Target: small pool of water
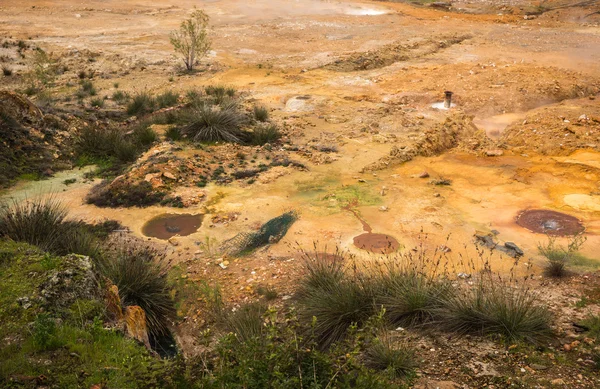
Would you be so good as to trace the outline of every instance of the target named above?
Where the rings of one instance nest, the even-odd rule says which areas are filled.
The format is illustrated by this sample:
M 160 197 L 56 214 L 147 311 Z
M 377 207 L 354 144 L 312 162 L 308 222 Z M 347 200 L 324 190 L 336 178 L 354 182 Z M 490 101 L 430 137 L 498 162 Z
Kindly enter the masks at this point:
M 521 226 L 533 232 L 546 234 L 556 236 L 562 236 L 575 235 L 583 232 L 585 228 L 580 220 L 573 216 L 555 211 L 549 210 L 533 209 L 523 211 L 517 216 L 516 223 Z
M 372 252 L 378 254 L 387 254 L 392 253 L 398 250 L 400 246 L 399 242 L 393 237 L 385 234 L 367 232 L 363 234 L 357 236 L 353 238 L 354 245 L 360 249 Z
M 168 239 L 176 235 L 183 236 L 189 235 L 197 231 L 201 226 L 203 219 L 203 214 L 163 214 L 150 219 L 142 228 L 142 232 L 145 236 L 158 238 L 161 239 Z

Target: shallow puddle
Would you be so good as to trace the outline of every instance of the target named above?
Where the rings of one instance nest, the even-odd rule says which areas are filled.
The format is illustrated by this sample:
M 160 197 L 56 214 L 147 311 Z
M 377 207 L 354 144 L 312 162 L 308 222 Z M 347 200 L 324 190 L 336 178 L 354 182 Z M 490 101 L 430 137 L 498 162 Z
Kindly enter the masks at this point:
M 533 232 L 542 233 L 550 235 L 559 236 L 575 235 L 583 232 L 585 228 L 580 220 L 573 216 L 550 210 L 541 210 L 527 210 L 518 215 L 516 220 L 517 224 Z
M 148 221 L 142 228 L 142 232 L 145 236 L 158 238 L 161 239 L 168 239 L 176 235 L 183 236 L 189 235 L 195 232 L 200 228 L 204 216 L 200 214 L 195 215 L 189 214 L 162 214 Z
M 354 238 L 354 245 L 359 248 L 368 251 L 379 254 L 387 254 L 392 253 L 398 250 L 400 246 L 399 242 L 393 237 L 385 234 L 376 233 L 372 233 L 368 232 L 355 237 Z

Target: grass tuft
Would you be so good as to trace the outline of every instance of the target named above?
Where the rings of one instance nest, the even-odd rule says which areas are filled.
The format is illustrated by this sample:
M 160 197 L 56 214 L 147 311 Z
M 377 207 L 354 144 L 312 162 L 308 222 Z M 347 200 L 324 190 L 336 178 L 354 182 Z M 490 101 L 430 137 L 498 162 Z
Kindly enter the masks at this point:
M 244 143 L 245 134 L 241 127 L 245 118 L 236 109 L 221 109 L 214 107 L 203 106 L 199 108 L 193 109 L 187 114 L 186 120 L 189 124 L 181 128 L 181 131 L 187 138 L 196 142 L 214 142 L 221 141 L 225 142 Z
M 414 369 L 417 365 L 415 360 L 414 351 L 405 344 L 393 345 L 388 337 L 384 336 L 376 339 L 365 351 L 364 358 L 364 365 L 375 370 L 384 371 L 388 373 L 392 379 L 402 378 L 408 376 L 413 373 Z
M 273 143 L 281 138 L 281 134 L 278 127 L 273 124 L 267 124 L 263 125 L 256 126 L 250 136 L 250 143 L 254 145 L 263 145 L 269 143 Z
M 142 115 L 150 113 L 154 111 L 156 106 L 156 101 L 149 93 L 145 92 L 141 92 L 132 97 L 132 100 L 128 104 L 126 110 L 127 114 L 132 115 Z
M 145 311 L 148 328 L 153 335 L 166 335 L 171 321 L 175 316 L 175 306 L 170 294 L 170 289 L 167 279 L 167 270 L 163 263 L 164 256 L 154 249 L 149 247 L 137 246 L 133 244 L 117 244 L 100 264 L 99 268 L 102 274 L 109 279 L 118 287 L 120 296 L 124 305 L 138 305 Z
M 264 122 L 268 121 L 269 117 L 269 112 L 267 108 L 263 106 L 254 106 L 253 111 L 254 116 L 255 120 L 262 122 Z

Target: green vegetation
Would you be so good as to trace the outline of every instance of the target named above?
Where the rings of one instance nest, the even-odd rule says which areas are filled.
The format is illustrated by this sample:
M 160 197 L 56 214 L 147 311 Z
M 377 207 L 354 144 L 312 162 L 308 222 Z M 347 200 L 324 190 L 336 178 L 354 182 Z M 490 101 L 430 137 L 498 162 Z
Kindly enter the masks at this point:
M 254 116 L 255 120 L 262 122 L 264 122 L 268 121 L 269 117 L 269 112 L 267 108 L 263 106 L 254 106 L 253 111 Z
M 573 263 L 575 259 L 579 259 L 581 262 L 581 257 L 577 252 L 581 246 L 585 242 L 585 238 L 581 235 L 576 235 L 570 239 L 566 246 L 557 245 L 555 238 L 549 237 L 547 244 L 538 244 L 538 249 L 541 255 L 545 257 L 547 261 L 544 267 L 544 275 L 555 278 L 561 278 L 566 276 L 570 273 L 567 270 L 567 265 Z
M 101 273 L 119 288 L 121 300 L 126 305 L 138 305 L 145 311 L 149 330 L 152 334 L 159 335 L 168 334 L 168 326 L 175 316 L 174 304 L 170 295 L 170 290 L 167 280 L 167 271 L 163 264 L 164 255 L 159 254 L 156 250 L 146 247 L 137 247 L 133 245 L 121 246 L 110 249 L 110 253 L 99 265 Z
M 149 182 L 144 181 L 137 183 L 132 183 L 125 180 L 116 181 L 111 183 L 108 179 L 93 188 L 86 197 L 86 202 L 101 207 L 130 207 L 134 206 L 143 207 L 160 203 L 165 198 L 166 193 L 154 190 Z
M 156 101 L 158 108 L 164 108 L 171 107 L 178 104 L 177 103 L 179 98 L 179 95 L 171 91 L 168 91 L 163 93 L 156 96 Z
M 133 96 L 131 100 L 128 104 L 126 110 L 127 114 L 132 115 L 142 115 L 147 114 L 153 112 L 156 108 L 157 102 L 149 93 L 144 91 L 137 94 Z
M 0 262 L 0 336 L 7 341 L 0 343 L 0 387 L 36 387 L 41 386 L 66 388 L 77 387 L 90 387 L 99 383 L 109 388 L 136 388 L 141 386 L 166 387 L 172 378 L 165 376 L 167 364 L 152 357 L 148 351 L 136 342 L 126 338 L 118 331 L 104 328 L 104 302 L 95 298 L 77 299 L 69 306 L 63 308 L 45 305 L 38 297 L 45 283 L 58 271 L 70 269 L 65 257 L 54 257 L 26 244 L 0 240 L 0 258 L 6 258 Z
M 195 108 L 189 111 L 187 119 L 188 124 L 182 127 L 181 131 L 187 138 L 196 142 L 215 142 L 219 141 L 223 142 L 244 143 L 245 137 L 245 133 L 241 128 L 244 118 L 237 110 L 231 109 L 222 109 L 217 107 L 203 106 L 204 107 Z
M 4 63 L 1 67 L 3 75 L 6 77 L 8 77 L 12 76 L 13 72 L 12 68 L 5 64 Z
M 102 98 L 95 98 L 90 100 L 90 105 L 95 108 L 100 108 L 104 107 L 104 99 Z
M 177 53 L 181 55 L 187 70 L 192 71 L 197 62 L 201 60 L 206 55 L 210 49 L 211 45 L 207 32 L 209 17 L 204 11 L 195 9 L 189 18 L 185 20 L 181 23 L 179 31 L 172 31 L 170 37 L 170 41 Z
M 273 124 L 266 124 L 262 125 L 256 126 L 251 134 L 249 143 L 253 145 L 263 145 L 269 143 L 273 143 L 281 138 L 281 134 L 278 127 Z

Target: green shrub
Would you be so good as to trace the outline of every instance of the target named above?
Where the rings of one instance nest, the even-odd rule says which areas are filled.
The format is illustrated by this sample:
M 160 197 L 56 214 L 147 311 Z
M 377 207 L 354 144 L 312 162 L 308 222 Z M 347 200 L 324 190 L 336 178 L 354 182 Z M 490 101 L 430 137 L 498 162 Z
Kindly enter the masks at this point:
M 101 207 L 131 207 L 133 206 L 144 207 L 160 203 L 166 195 L 165 192 L 155 191 L 150 183 L 145 181 L 137 183 L 132 183 L 125 180 L 116 181 L 111 184 L 109 180 L 105 181 L 92 188 L 86 197 L 86 202 Z
M 158 136 L 156 132 L 150 126 L 145 124 L 141 124 L 135 128 L 132 134 L 133 138 L 134 138 L 133 142 L 144 147 L 144 149 L 147 148 L 158 140 Z
M 119 91 L 115 91 L 112 95 L 112 98 L 116 103 L 121 104 L 127 100 L 128 100 L 129 96 L 125 92 L 118 90 Z
M 113 282 L 118 288 L 122 303 L 126 306 L 131 305 L 138 305 L 145 311 L 148 328 L 153 335 L 167 335 L 170 321 L 175 317 L 175 306 L 170 294 L 170 287 L 167 281 L 167 270 L 163 263 L 164 255 L 159 254 L 156 250 L 149 247 L 140 247 L 139 245 L 118 243 L 117 247 L 112 247 L 104 260 L 100 262 L 100 270 L 102 274 Z
M 177 104 L 179 97 L 179 95 L 171 91 L 168 91 L 158 95 L 156 97 L 156 102 L 158 106 L 158 108 L 164 108 L 171 107 Z
M 521 287 L 514 289 L 497 281 L 487 280 L 485 285 L 481 282 L 471 289 L 458 293 L 447 299 L 443 308 L 439 310 L 437 318 L 439 325 L 452 332 L 486 335 L 500 335 L 511 341 L 522 339 L 533 342 L 540 342 L 551 335 L 551 316 L 548 310 L 539 304 L 538 297 L 529 289 Z
M 390 266 L 377 278 L 376 302 L 377 306 L 385 306 L 387 319 L 395 325 L 412 326 L 434 321 L 436 311 L 442 307 L 445 300 L 452 295 L 453 290 L 449 282 L 426 276 L 423 272 L 419 272 L 414 269 L 406 269 Z
M 51 348 L 55 348 L 57 346 L 55 341 L 56 339 L 56 323 L 48 314 L 42 313 L 37 316 L 34 323 L 33 328 L 33 340 L 35 347 L 39 350 L 47 350 Z
M 136 159 L 139 152 L 139 147 L 132 140 L 127 138 L 124 131 L 118 128 L 112 127 L 105 128 L 95 125 L 83 127 L 80 131 L 75 143 L 75 148 L 78 155 L 85 155 L 98 158 L 115 158 L 121 162 L 130 162 Z
M 97 92 L 91 80 L 82 80 L 80 83 L 80 95 L 84 97 L 87 96 L 94 96 L 98 93 Z
M 256 292 L 259 296 L 261 296 L 265 298 L 265 300 L 270 301 L 274 300 L 278 297 L 278 293 L 276 289 L 272 287 L 268 286 L 261 286 L 257 287 Z
M 260 303 L 251 303 L 243 305 L 238 309 L 225 315 L 225 325 L 227 326 L 228 330 L 235 334 L 237 339 L 242 342 L 246 342 L 255 339 L 261 338 L 264 334 L 263 316 L 268 308 L 265 305 Z
M 263 145 L 269 143 L 273 143 L 281 138 L 281 134 L 277 126 L 273 124 L 264 125 L 256 126 L 251 134 L 250 139 L 250 143 L 254 145 Z
M 561 278 L 566 276 L 570 273 L 567 270 L 567 264 L 572 262 L 573 258 L 577 256 L 577 252 L 582 244 L 585 242 L 585 238 L 581 235 L 576 235 L 570 239 L 566 247 L 565 246 L 557 245 L 555 238 L 550 237 L 548 243 L 544 244 L 538 244 L 539 253 L 544 256 L 547 260 L 543 270 L 544 275 L 555 278 Z
M 393 345 L 388 337 L 383 337 L 375 340 L 366 350 L 364 354 L 364 362 L 366 366 L 375 370 L 386 372 L 394 379 L 411 375 L 416 367 L 416 363 L 413 349 L 404 344 Z
M 189 139 L 196 142 L 215 142 L 220 141 L 238 143 L 243 143 L 245 138 L 245 134 L 241 128 L 244 119 L 238 110 L 230 109 L 220 109 L 212 107 L 203 106 L 203 107 L 192 109 L 187 115 L 186 120 L 189 124 L 181 127 L 181 132 Z
M 92 107 L 101 108 L 104 106 L 104 99 L 100 98 L 93 98 L 95 99 L 91 99 L 90 104 Z
M 132 97 L 132 100 L 128 104 L 126 110 L 127 114 L 132 115 L 142 115 L 150 113 L 154 111 L 156 106 L 156 101 L 149 93 L 145 92 L 141 92 Z
M 171 127 L 165 131 L 165 138 L 172 141 L 178 141 L 182 139 L 182 135 L 180 129 L 175 127 Z
M 255 120 L 262 122 L 266 122 L 269 118 L 269 112 L 267 108 L 262 106 L 254 106 L 253 111 Z
M 317 319 L 313 329 L 313 333 L 317 342 L 321 348 L 327 348 L 344 339 L 352 325 L 363 325 L 374 313 L 374 299 L 369 281 L 361 277 L 350 279 L 344 273 L 341 262 L 335 261 L 307 261 L 306 268 L 308 273 L 300 281 L 298 294 L 299 316 L 301 321 L 310 322 L 313 317 Z

